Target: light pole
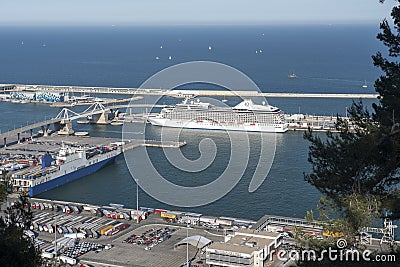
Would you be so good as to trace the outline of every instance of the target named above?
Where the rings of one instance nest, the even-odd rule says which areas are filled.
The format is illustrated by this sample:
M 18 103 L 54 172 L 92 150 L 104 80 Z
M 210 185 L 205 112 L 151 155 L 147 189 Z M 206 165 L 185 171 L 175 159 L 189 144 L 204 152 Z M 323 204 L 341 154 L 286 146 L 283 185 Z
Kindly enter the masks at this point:
M 188 239 L 188 234 L 189 224 L 187 219 L 187 226 L 186 230 L 187 228 L 187 232 L 186 235 L 187 233 L 186 239 L 187 243 L 186 241 L 186 251 L 187 261 L 187 265 L 185 266 L 189 267 L 189 255 L 188 246 L 189 248 Z
M 139 190 L 138 183 L 138 178 L 135 178 L 136 186 L 136 202 L 137 218 L 137 223 L 139 223 L 139 212 L 138 214 L 139 210 L 139 197 L 138 192 L 139 192 L 138 188 Z
M 54 228 L 54 249 L 55 259 L 57 256 L 57 240 L 56 242 L 57 238 L 57 217 L 55 213 L 53 213 L 54 215 L 54 221 L 55 219 Z M 55 204 L 53 200 L 52 202 L 54 210 L 55 208 Z

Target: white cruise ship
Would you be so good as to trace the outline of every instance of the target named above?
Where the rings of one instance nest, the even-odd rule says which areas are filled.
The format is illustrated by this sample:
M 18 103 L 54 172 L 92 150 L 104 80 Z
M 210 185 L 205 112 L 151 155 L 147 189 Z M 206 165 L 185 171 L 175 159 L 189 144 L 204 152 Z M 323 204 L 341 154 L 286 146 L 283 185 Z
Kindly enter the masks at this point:
M 288 130 L 283 111 L 276 107 L 269 105 L 260 105 L 256 104 L 251 100 L 246 100 L 233 107 L 219 107 L 193 99 L 185 99 L 183 102 L 175 106 L 163 108 L 160 114 L 148 117 L 148 121 L 153 125 L 167 127 L 199 129 L 238 131 L 261 132 L 271 132 L 282 133 Z

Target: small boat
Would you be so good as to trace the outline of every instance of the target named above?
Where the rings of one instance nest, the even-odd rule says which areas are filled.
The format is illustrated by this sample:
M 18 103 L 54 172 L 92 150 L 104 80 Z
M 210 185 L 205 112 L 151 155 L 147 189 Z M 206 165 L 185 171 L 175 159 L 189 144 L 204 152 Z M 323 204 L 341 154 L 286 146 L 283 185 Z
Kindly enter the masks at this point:
M 110 125 L 115 126 L 121 126 L 124 124 L 122 123 L 124 122 L 114 121 L 110 123 Z
M 293 79 L 294 79 L 298 77 L 293 71 L 292 74 L 288 75 L 288 78 Z
M 362 84 L 362 88 L 367 88 L 368 86 L 366 81 L 365 79 L 363 86 Z
M 88 124 L 91 122 L 87 120 L 78 120 L 77 123 L 80 124 Z
M 89 133 L 84 131 L 82 132 L 75 132 L 74 135 L 77 136 L 88 136 L 89 134 Z
M 212 47 L 210 46 L 209 45 L 208 50 L 212 50 Z

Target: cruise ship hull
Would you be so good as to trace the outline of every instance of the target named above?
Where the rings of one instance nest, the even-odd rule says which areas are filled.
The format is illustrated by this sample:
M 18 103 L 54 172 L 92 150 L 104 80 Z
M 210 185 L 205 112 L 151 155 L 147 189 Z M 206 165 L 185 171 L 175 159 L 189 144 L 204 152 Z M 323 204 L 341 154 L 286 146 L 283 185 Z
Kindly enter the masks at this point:
M 269 125 L 262 125 L 255 123 L 245 123 L 241 124 L 233 123 L 214 123 L 210 121 L 206 120 L 199 121 L 189 120 L 172 120 L 164 118 L 156 117 L 148 117 L 148 121 L 153 125 L 157 126 L 179 128 L 197 129 L 214 130 L 236 131 L 257 132 L 285 133 L 288 129 L 287 124 Z
M 117 155 L 112 157 L 104 159 L 104 160 L 91 165 L 85 167 L 75 171 L 58 177 L 37 185 L 30 187 L 29 194 L 31 197 L 47 191 L 58 187 L 78 179 L 96 172 L 103 167 L 108 163 L 115 159 Z

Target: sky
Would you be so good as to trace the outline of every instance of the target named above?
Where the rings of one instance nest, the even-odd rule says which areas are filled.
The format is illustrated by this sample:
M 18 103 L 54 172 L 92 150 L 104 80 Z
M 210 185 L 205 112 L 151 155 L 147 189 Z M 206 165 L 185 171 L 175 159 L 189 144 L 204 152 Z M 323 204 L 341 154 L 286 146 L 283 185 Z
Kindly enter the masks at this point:
M 395 0 L 386 0 L 385 4 L 379 4 L 379 0 L 0 0 L 0 26 L 19 25 L 44 25 L 48 26 L 63 25 L 227 25 L 270 24 L 315 24 L 376 23 L 390 16 L 391 7 L 395 4 Z

